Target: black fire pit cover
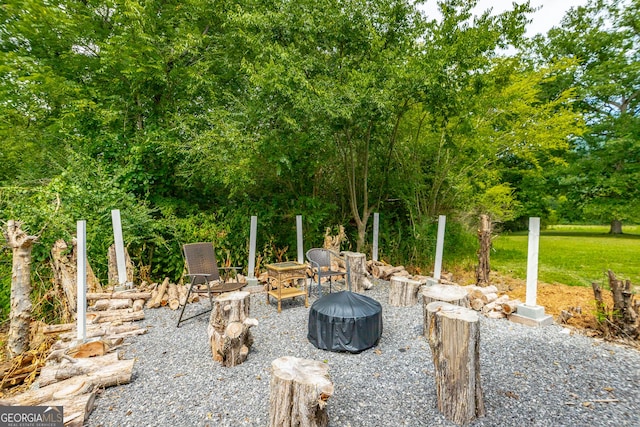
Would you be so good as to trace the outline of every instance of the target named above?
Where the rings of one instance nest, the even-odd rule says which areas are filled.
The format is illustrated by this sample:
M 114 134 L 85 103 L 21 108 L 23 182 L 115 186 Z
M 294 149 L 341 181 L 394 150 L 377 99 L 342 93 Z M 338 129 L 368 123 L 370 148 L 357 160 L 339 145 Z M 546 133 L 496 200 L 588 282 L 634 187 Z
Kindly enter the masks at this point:
M 375 345 L 381 336 L 383 327 L 381 304 L 369 297 L 360 294 L 347 291 L 331 293 L 317 300 L 312 304 L 309 315 L 308 328 L 308 340 L 317 348 L 333 351 L 347 351 L 353 353 L 358 353 Z

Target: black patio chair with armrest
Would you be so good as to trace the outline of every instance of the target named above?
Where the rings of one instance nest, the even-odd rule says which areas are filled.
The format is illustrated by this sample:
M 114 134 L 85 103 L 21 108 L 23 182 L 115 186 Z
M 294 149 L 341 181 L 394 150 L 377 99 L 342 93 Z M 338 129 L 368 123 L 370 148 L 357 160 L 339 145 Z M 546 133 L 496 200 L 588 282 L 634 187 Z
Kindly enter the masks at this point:
M 307 251 L 306 256 L 307 260 L 310 262 L 313 273 L 318 276 L 318 297 L 322 296 L 321 286 L 322 278 L 329 278 L 329 292 L 331 292 L 333 277 L 338 276 L 343 276 L 345 277 L 350 289 L 350 271 L 348 261 L 338 254 L 330 250 L 322 248 L 313 248 Z M 340 261 L 346 264 L 346 271 L 333 269 L 332 262 L 333 260 Z M 310 295 L 311 286 L 308 290 Z
M 178 320 L 177 327 L 183 322 L 211 311 L 213 307 L 213 298 L 211 294 L 235 291 L 243 287 L 245 283 L 231 282 L 227 282 L 231 271 L 238 271 L 241 267 L 218 267 L 214 248 L 211 242 L 184 244 L 183 249 L 188 273 L 186 274 L 190 279 L 189 289 Z M 187 302 L 192 292 L 198 292 L 193 288 L 202 284 L 206 285 L 211 308 L 186 318 L 183 317 Z M 225 272 L 224 277 L 220 277 L 220 269 Z M 211 282 L 218 282 L 212 285 Z

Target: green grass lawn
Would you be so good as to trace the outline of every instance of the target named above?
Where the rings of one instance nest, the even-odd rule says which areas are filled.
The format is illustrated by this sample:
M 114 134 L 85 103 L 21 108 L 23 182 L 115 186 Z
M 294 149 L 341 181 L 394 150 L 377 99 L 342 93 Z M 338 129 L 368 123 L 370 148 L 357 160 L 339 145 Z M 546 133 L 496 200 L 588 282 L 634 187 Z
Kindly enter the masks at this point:
M 542 282 L 582 286 L 589 286 L 594 280 L 602 284 L 606 282 L 605 272 L 610 268 L 619 278 L 630 279 L 635 286 L 640 285 L 640 226 L 623 226 L 624 235 L 614 236 L 607 234 L 609 226 L 598 226 L 556 225 L 542 231 L 540 238 L 538 279 Z M 527 260 L 528 232 L 504 234 L 494 239 L 491 257 L 491 267 L 498 272 L 522 279 L 526 278 Z

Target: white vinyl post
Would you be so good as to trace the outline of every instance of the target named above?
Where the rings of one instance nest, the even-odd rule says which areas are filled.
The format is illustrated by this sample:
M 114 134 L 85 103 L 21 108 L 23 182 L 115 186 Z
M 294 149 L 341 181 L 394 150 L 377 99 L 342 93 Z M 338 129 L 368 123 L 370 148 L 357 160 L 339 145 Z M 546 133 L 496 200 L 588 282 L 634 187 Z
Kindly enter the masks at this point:
M 84 342 L 86 339 L 86 279 L 87 275 L 86 260 L 86 220 L 79 220 L 77 223 L 77 249 L 78 249 L 77 264 L 77 339 Z
M 117 209 L 111 210 L 112 222 L 116 255 L 116 259 L 119 285 L 124 286 L 127 280 L 125 256 L 123 238 L 121 223 L 120 211 Z
M 373 239 L 372 260 L 377 262 L 378 258 L 378 248 L 379 226 L 379 213 L 374 213 L 373 230 Z
M 446 215 L 440 215 L 438 221 L 438 226 L 436 248 L 436 253 L 434 271 L 434 279 L 440 280 L 441 276 L 441 272 L 443 253 L 444 239 L 445 233 L 446 219 Z
M 526 305 L 531 307 L 536 306 L 537 288 L 538 263 L 539 249 L 540 225 L 540 217 L 530 217 L 529 222 L 528 251 L 527 267 L 526 290 Z
M 303 239 L 302 220 L 302 215 L 296 215 L 297 235 L 297 260 L 301 265 L 304 261 Z
M 255 263 L 256 245 L 257 223 L 257 216 L 251 216 L 250 229 L 249 255 L 248 266 L 248 278 L 255 278 Z

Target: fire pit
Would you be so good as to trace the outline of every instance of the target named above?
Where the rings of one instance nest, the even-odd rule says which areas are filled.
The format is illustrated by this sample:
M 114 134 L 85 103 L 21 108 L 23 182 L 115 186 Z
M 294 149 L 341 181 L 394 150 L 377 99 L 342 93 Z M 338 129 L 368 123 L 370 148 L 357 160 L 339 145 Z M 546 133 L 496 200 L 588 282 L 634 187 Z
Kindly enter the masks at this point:
M 310 310 L 308 325 L 308 340 L 317 348 L 332 351 L 345 351 L 353 353 L 358 353 L 373 346 L 378 342 L 383 330 L 382 311 L 381 304 L 372 298 L 356 293 L 343 291 L 326 295 L 313 303 Z

